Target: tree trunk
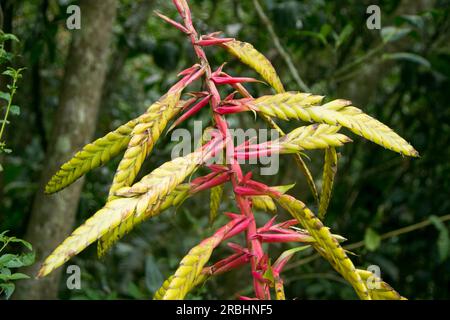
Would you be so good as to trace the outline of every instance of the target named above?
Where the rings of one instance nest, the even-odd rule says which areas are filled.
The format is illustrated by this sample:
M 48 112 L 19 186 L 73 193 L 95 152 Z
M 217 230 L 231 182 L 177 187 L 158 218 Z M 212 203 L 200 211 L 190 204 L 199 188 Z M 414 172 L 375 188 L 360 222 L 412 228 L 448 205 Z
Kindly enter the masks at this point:
M 116 14 L 116 0 L 104 0 L 100 1 L 80 0 L 81 18 L 81 29 L 71 31 L 73 35 L 70 51 L 67 59 L 65 73 L 60 94 L 59 106 L 54 122 L 54 126 L 38 191 L 34 200 L 32 212 L 25 237 L 27 241 L 31 242 L 36 252 L 36 264 L 22 271 L 34 277 L 46 256 L 69 235 L 74 223 L 83 182 L 82 178 L 68 188 L 54 195 L 48 196 L 43 194 L 44 188 L 49 179 L 65 161 L 92 139 L 95 128 L 102 90 L 107 68 L 112 27 Z M 58 295 L 58 288 L 63 268 L 59 268 L 46 278 L 38 280 L 32 279 L 18 282 L 15 299 L 56 299 Z

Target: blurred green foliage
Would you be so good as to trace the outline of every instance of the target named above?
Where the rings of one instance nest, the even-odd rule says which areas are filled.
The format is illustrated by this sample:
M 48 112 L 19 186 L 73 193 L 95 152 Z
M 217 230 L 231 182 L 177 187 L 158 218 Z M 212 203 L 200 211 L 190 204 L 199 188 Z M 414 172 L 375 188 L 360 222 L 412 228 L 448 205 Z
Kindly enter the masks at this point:
M 317 94 L 348 99 L 407 138 L 421 154 L 420 159 L 406 159 L 360 139 L 344 147 L 340 157 L 336 185 L 327 220 L 334 232 L 344 235 L 350 243 L 364 240 L 366 245 L 355 250 L 354 264 L 361 266 L 379 265 L 384 279 L 403 295 L 413 299 L 448 299 L 450 286 L 448 225 L 435 218 L 450 213 L 450 91 L 450 4 L 448 0 L 423 1 L 393 0 L 370 1 L 350 0 L 340 1 L 306 0 L 298 1 L 260 0 L 283 46 L 289 53 L 304 82 Z M 27 68 L 17 100 L 22 109 L 20 120 L 10 124 L 7 140 L 15 152 L 2 160 L 5 170 L 0 177 L 0 230 L 8 230 L 20 236 L 24 232 L 35 193 L 55 109 L 71 32 L 65 29 L 66 7 L 71 1 L 15 1 L 11 29 L 23 41 L 13 47 L 21 59 L 16 63 Z M 182 209 L 165 214 L 145 223 L 124 239 L 102 260 L 96 259 L 94 246 L 73 260 L 83 271 L 82 290 L 69 291 L 61 284 L 61 298 L 77 299 L 148 298 L 161 282 L 175 270 L 179 261 L 191 247 L 212 231 L 208 226 L 209 196 L 206 192 L 203 197 L 188 200 Z M 139 114 L 172 84 L 178 71 L 195 61 L 190 47 L 180 32 L 162 22 L 149 11 L 143 27 L 134 32 L 133 19 L 139 12 L 143 1 L 122 0 L 115 29 L 114 51 L 97 130 L 100 136 Z M 196 24 L 201 32 L 223 31 L 228 35 L 251 43 L 272 60 L 288 90 L 299 90 L 298 86 L 253 7 L 253 0 L 192 0 L 191 4 Z M 307 249 L 292 260 L 293 267 L 286 272 L 286 296 L 299 299 L 356 298 L 351 288 L 322 260 L 306 261 L 314 253 Z M 88 175 L 79 207 L 78 224 L 102 207 L 117 161 Z M 191 298 L 235 298 L 237 294 L 248 295 L 248 269 L 242 269 L 212 280 L 192 294 Z M 279 176 L 262 177 L 274 186 L 298 181 L 293 193 L 312 206 L 313 200 L 302 175 L 289 158 L 283 158 Z M 231 74 L 256 75 L 218 49 L 207 49 L 214 66 L 228 60 L 227 70 Z M 168 159 L 174 143 L 168 136 L 159 142 L 143 171 L 147 171 Z M 385 240 L 379 238 L 383 233 L 425 220 L 431 216 L 431 226 Z M 381 7 L 382 30 L 369 30 L 366 26 L 366 7 L 374 2 Z M 320 185 L 322 156 L 320 152 L 310 152 L 311 164 L 316 182 Z M 170 1 L 157 0 L 152 7 L 172 17 L 176 15 Z M 264 126 L 260 121 L 241 115 L 234 122 L 234 126 Z M 263 86 L 251 85 L 250 90 L 255 95 L 271 92 Z M 287 246 L 271 246 L 274 258 Z M 224 202 L 220 210 L 234 211 L 228 202 Z M 208 120 L 209 114 L 204 110 L 196 119 Z M 262 223 L 268 219 L 267 215 L 257 214 Z M 213 255 L 219 256 L 228 250 L 224 247 Z M 194 123 L 188 122 L 182 126 L 192 128 Z M 216 224 L 226 221 L 222 215 Z
M 32 251 L 32 245 L 24 240 L 13 237 L 7 236 L 7 231 L 0 232 L 0 299 L 9 299 L 15 290 L 15 281 L 29 278 L 29 276 L 20 272 L 16 272 L 13 270 L 21 267 L 32 265 L 35 259 L 35 255 Z M 19 254 L 7 253 L 5 252 L 11 252 L 10 248 L 13 244 L 22 246 L 28 249 L 26 253 Z

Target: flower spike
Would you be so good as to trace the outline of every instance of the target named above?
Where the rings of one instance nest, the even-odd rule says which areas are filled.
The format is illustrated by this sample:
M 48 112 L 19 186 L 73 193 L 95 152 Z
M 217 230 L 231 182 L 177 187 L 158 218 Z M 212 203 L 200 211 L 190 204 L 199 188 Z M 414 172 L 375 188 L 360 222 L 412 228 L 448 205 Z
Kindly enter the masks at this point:
M 223 212 L 229 221 L 216 230 L 213 235 L 198 242 L 181 261 L 173 276 L 169 277 L 155 294 L 154 299 L 184 299 L 187 294 L 210 278 L 248 264 L 255 298 L 241 296 L 240 299 L 251 300 L 271 299 L 272 290 L 278 300 L 286 299 L 281 271 L 295 253 L 312 247 L 350 284 L 361 299 L 404 299 L 387 284 L 367 271 L 357 269 L 349 257 L 349 253 L 340 243 L 346 239 L 333 233 L 321 222 L 331 196 L 330 187 L 333 183 L 338 148 L 352 140 L 339 132 L 346 128 L 352 132 L 395 152 L 409 156 L 418 156 L 417 150 L 388 127 L 352 105 L 350 101 L 339 99 L 323 104 L 323 96 L 297 92 L 286 92 L 271 62 L 251 45 L 215 32 L 200 36 L 193 24 L 188 0 L 172 0 L 181 18 L 178 22 L 158 12 L 157 16 L 186 34 L 197 59 L 197 63 L 179 73 L 177 82 L 142 115 L 86 146 L 51 179 L 47 192 L 55 192 L 68 185 L 88 171 L 106 163 L 114 156 L 125 150 L 104 207 L 73 232 L 45 261 L 38 276 L 46 275 L 98 239 L 100 255 L 142 221 L 158 215 L 170 207 L 177 207 L 187 199 L 202 191 L 210 189 L 210 221 L 214 221 L 220 210 L 226 182 L 231 184 L 237 213 Z M 244 171 L 238 160 L 274 154 L 296 154 L 297 163 L 304 172 L 319 209 L 317 215 L 299 200 L 286 193 L 293 185 L 272 187 L 254 179 L 251 170 Z M 171 130 L 209 105 L 212 125 L 204 130 L 198 147 L 190 154 L 171 159 L 146 175 L 140 181 L 135 181 L 144 162 L 163 133 Z M 261 78 L 278 93 L 254 98 L 243 85 L 248 82 L 263 82 L 253 78 L 232 76 L 224 72 L 225 62 L 213 71 L 205 51 L 207 46 L 220 46 L 258 73 Z M 248 111 L 258 115 L 283 137 L 259 144 L 250 138 L 237 146 L 232 138 L 226 115 Z M 312 175 L 301 157 L 303 150 L 325 149 L 324 180 L 320 200 Z M 273 265 L 265 244 L 286 242 L 307 244 L 283 252 Z M 273 214 L 283 208 L 295 218 L 276 223 L 276 215 L 260 227 L 253 210 L 259 210 Z M 273 119 L 300 120 L 309 124 L 285 134 Z M 209 262 L 215 249 L 225 243 L 233 252 L 215 263 Z M 228 85 L 234 91 L 223 99 L 218 89 L 222 85 Z M 185 92 L 186 88 L 195 82 L 201 82 L 201 92 Z M 229 242 L 230 238 L 242 234 L 246 246 Z M 374 289 L 367 285 L 369 277 L 378 283 L 380 288 Z M 214 157 L 223 155 L 220 164 L 209 164 Z M 205 168 L 209 171 L 191 179 L 196 172 Z M 183 95 L 188 95 L 187 100 L 182 100 Z M 167 131 L 168 123 L 174 123 Z
M 253 78 L 245 77 L 234 77 L 218 76 L 214 76 L 210 78 L 215 84 L 220 85 L 224 85 L 229 84 L 229 85 L 238 83 L 251 82 L 262 82 L 258 80 Z

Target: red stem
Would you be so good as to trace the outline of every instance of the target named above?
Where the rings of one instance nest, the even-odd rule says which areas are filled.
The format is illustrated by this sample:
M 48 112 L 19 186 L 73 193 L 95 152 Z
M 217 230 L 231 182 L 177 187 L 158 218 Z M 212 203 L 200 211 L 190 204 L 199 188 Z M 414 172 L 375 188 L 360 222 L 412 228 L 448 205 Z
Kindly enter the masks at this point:
M 193 25 L 189 8 L 185 0 L 173 0 L 174 3 L 184 21 L 185 28 L 189 30 L 191 43 L 203 69 L 205 69 L 206 84 L 207 90 L 211 95 L 211 104 L 214 120 L 218 129 L 220 130 L 226 142 L 226 152 L 227 162 L 233 175 L 232 180 L 234 188 L 242 182 L 244 176 L 241 168 L 239 164 L 234 158 L 234 143 L 230 136 L 227 123 L 224 117 L 216 111 L 221 102 L 221 98 L 217 88 L 212 78 L 212 71 L 209 62 L 203 49 L 199 44 L 199 39 L 198 34 Z M 252 255 L 251 262 L 252 274 L 261 273 L 260 267 L 260 262 L 264 256 L 263 248 L 260 241 L 255 237 L 257 229 L 253 213 L 251 209 L 251 204 L 247 198 L 235 193 L 236 202 L 242 214 L 248 217 L 249 221 L 246 232 L 247 244 L 249 250 Z M 256 297 L 260 299 L 270 299 L 270 294 L 269 287 L 254 276 L 253 281 Z

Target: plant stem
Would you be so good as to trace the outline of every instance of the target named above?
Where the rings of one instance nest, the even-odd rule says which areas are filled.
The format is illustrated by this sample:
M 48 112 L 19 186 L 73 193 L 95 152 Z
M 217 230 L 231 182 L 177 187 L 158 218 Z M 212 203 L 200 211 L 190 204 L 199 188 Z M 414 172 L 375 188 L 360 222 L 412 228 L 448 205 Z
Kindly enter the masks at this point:
M 316 186 L 311 172 L 304 161 L 301 155 L 298 152 L 294 157 L 296 164 L 300 169 L 304 175 L 311 192 L 316 202 L 318 207 L 320 202 L 319 198 L 319 194 Z M 260 112 L 259 116 L 265 121 L 268 126 L 277 131 L 280 137 L 285 136 L 285 133 L 277 124 L 272 118 Z M 253 98 L 243 86 L 239 84 L 236 88 L 240 94 L 247 98 Z
M 198 34 L 193 25 L 189 8 L 185 0 L 174 0 L 177 8 L 184 21 L 184 25 L 190 32 L 189 36 L 193 47 L 202 67 L 205 68 L 206 85 L 208 90 L 211 95 L 211 104 L 214 120 L 218 129 L 219 129 L 226 142 L 226 163 L 228 163 L 233 173 L 232 182 L 233 180 L 233 186 L 237 186 L 243 179 L 243 175 L 242 170 L 238 162 L 234 158 L 234 141 L 229 136 L 228 124 L 223 116 L 215 112 L 221 101 L 221 98 L 215 83 L 211 80 L 212 70 L 206 55 L 202 47 L 197 44 L 199 38 Z M 241 213 L 245 215 L 251 219 L 246 231 L 247 245 L 252 255 L 251 262 L 251 266 L 252 272 L 257 272 L 259 263 L 264 254 L 260 241 L 252 237 L 256 234 L 257 228 L 253 213 L 251 209 L 251 205 L 248 199 L 237 194 L 235 194 L 236 201 Z M 262 299 L 270 299 L 270 294 L 268 286 L 263 284 L 257 278 L 253 277 L 254 290 L 257 298 Z
M 0 146 L 2 146 L 2 138 L 6 125 L 10 109 L 11 105 L 12 105 L 12 101 L 16 91 L 16 87 L 17 77 L 13 77 L 13 82 L 11 86 L 11 90 L 10 95 L 6 109 L 5 115 L 4 117 L 0 131 Z

